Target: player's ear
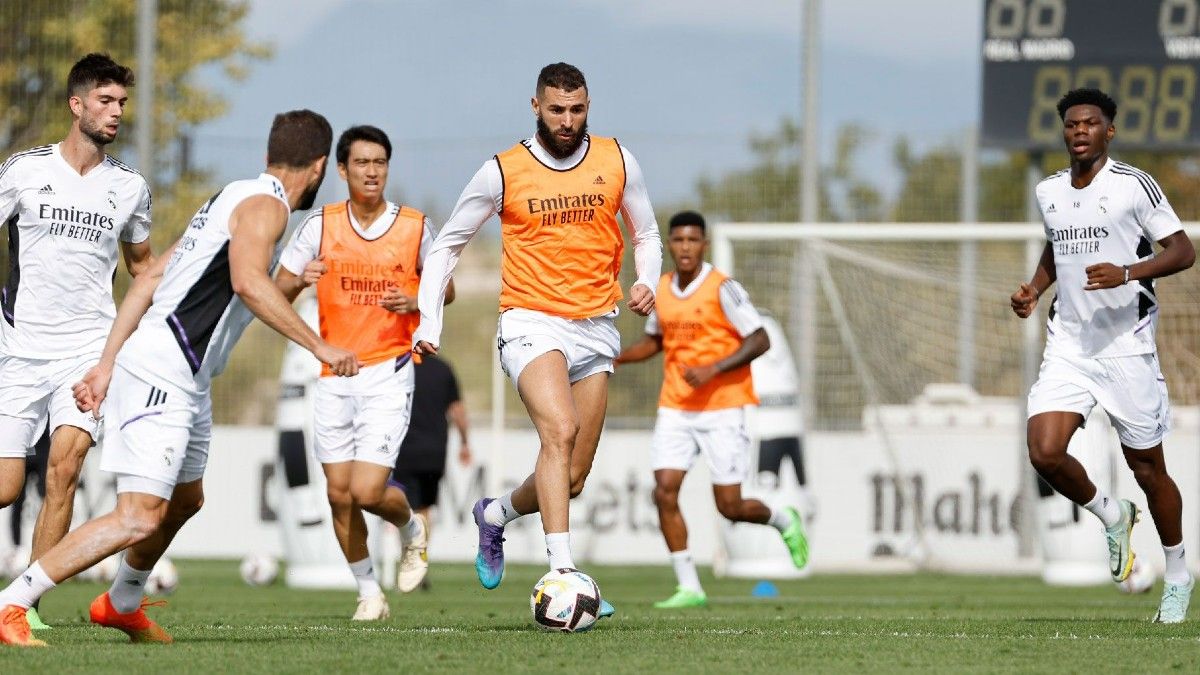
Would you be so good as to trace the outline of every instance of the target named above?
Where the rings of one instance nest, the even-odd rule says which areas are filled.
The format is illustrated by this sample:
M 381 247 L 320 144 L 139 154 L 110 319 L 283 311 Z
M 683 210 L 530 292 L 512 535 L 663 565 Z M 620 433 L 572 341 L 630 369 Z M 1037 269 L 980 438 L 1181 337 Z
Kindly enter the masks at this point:
M 535 115 L 540 117 L 540 105 L 537 97 L 531 97 L 531 108 Z
M 74 116 L 79 117 L 82 115 L 83 101 L 81 97 L 77 95 L 71 95 L 68 99 L 68 105 L 70 110 Z

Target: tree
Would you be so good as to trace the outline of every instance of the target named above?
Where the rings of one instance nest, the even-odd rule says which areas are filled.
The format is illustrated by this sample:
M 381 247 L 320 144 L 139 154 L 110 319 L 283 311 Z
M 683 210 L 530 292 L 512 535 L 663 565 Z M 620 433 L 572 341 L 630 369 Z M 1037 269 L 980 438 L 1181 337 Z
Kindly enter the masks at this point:
M 193 212 L 214 190 L 210 176 L 172 161 L 188 129 L 224 114 L 227 104 L 211 75 L 215 70 L 234 80 L 244 77 L 251 62 L 269 57 L 268 46 L 250 41 L 242 28 L 249 2 L 238 0 L 158 0 L 154 91 L 156 95 L 154 129 L 155 167 L 138 167 L 147 178 L 153 195 L 152 249 L 159 253 L 179 236 Z M 104 51 L 123 64 L 137 69 L 135 54 L 138 0 L 40 0 L 36 2 L 0 2 L 0 152 L 5 156 L 28 147 L 62 140 L 72 122 L 67 107 L 66 77 L 72 64 L 87 52 Z M 244 357 L 231 364 L 223 385 L 234 392 L 249 391 L 263 378 L 261 364 L 274 358 L 276 370 L 282 344 L 271 344 L 248 357 L 257 370 L 243 365 Z M 136 166 L 131 140 L 137 124 L 136 105 L 127 107 L 119 139 L 111 153 Z M 128 285 L 128 277 L 119 264 L 115 287 L 119 299 Z M 131 93 L 131 99 L 146 91 L 150 83 L 138 82 Z M 7 245 L 0 248 L 0 270 L 7 270 Z M 234 396 L 221 400 L 244 403 L 244 397 Z M 217 417 L 232 419 L 231 412 Z

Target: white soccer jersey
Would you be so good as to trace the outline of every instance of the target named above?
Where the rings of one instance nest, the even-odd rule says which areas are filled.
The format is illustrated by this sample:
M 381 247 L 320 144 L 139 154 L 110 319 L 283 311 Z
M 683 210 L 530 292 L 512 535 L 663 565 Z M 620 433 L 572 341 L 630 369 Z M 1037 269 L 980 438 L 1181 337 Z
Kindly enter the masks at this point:
M 180 388 L 193 394 L 207 391 L 211 378 L 222 371 L 232 348 L 254 315 L 233 292 L 228 255 L 230 241 L 229 220 L 234 209 L 245 200 L 256 195 L 270 195 L 288 205 L 283 185 L 270 174 L 261 174 L 258 178 L 232 182 L 207 201 L 194 216 L 179 241 L 154 294 L 152 304 L 118 355 L 118 364 L 151 384 Z M 277 241 L 272 264 L 278 256 L 280 245 Z
M 740 283 L 729 277 L 720 286 L 718 295 L 721 308 L 726 317 L 744 339 L 748 336 L 764 326 L 762 317 L 750 301 L 747 293 Z M 711 264 L 704 262 L 699 272 L 686 289 L 679 289 L 678 273 L 672 274 L 671 290 L 675 296 L 681 299 L 689 297 L 699 288 L 713 268 Z M 645 333 L 656 336 L 662 334 L 658 321 L 657 313 L 653 311 L 648 317 L 645 327 Z
M 1072 186 L 1069 168 L 1044 179 L 1035 189 L 1047 236 L 1053 250 L 1057 287 L 1047 323 L 1047 352 L 1090 357 L 1115 357 L 1155 352 L 1157 305 L 1153 280 L 1141 280 L 1111 289 L 1085 291 L 1087 266 L 1105 262 L 1120 266 L 1133 264 L 1153 256 L 1153 244 L 1182 229 L 1182 225 L 1157 183 L 1146 173 L 1110 158 L 1087 187 L 1078 190 Z
M 4 322 L 0 326 L 0 352 L 25 358 L 54 359 L 101 352 L 116 312 L 111 290 L 118 256 L 118 240 L 134 243 L 144 242 L 149 236 L 151 196 L 145 179 L 136 171 L 109 156 L 82 177 L 62 156 L 58 144 L 37 147 L 11 156 L 0 169 L 0 227 L 8 226 L 9 267 L 0 300 Z

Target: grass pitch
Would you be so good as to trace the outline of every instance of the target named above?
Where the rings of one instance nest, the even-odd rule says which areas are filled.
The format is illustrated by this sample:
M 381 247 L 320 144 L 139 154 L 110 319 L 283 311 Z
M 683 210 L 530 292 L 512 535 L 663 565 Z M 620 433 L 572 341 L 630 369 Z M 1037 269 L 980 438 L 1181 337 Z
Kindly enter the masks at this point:
M 122 634 L 87 623 L 87 606 L 103 585 L 71 582 L 55 590 L 43 600 L 42 616 L 56 628 L 38 634 L 52 645 L 43 651 L 0 648 L 0 673 L 221 673 L 460 672 L 466 673 L 709 672 L 717 673 L 876 672 L 1200 672 L 1200 606 L 1193 609 L 1193 621 L 1173 627 L 1150 624 L 1161 586 L 1146 595 L 1127 597 L 1110 588 L 1066 589 L 1046 587 L 1036 579 L 940 576 L 825 576 L 778 584 L 779 598 L 751 598 L 754 581 L 702 578 L 712 604 L 706 609 L 664 612 L 649 605 L 672 592 L 674 579 L 669 567 L 587 567 L 618 612 L 589 633 L 571 635 L 542 633 L 530 621 L 527 592 L 544 570 L 541 566 L 511 566 L 500 589 L 483 591 L 469 565 L 433 565 L 431 592 L 389 593 L 394 616 L 387 622 L 364 625 L 348 621 L 355 605 L 353 592 L 292 591 L 280 586 L 249 588 L 239 580 L 235 562 L 177 561 L 182 584 L 167 606 L 148 610 L 178 641 L 170 646 L 129 645 Z

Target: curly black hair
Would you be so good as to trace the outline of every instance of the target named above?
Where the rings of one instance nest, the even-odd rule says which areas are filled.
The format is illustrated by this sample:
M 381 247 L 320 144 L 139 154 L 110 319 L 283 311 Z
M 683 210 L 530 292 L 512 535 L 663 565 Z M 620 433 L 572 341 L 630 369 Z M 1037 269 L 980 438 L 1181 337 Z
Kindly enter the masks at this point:
M 1094 105 L 1098 107 L 1110 123 L 1114 122 L 1117 114 L 1117 104 L 1111 97 L 1099 89 L 1091 88 L 1079 88 L 1067 92 L 1057 103 L 1057 110 L 1061 119 L 1065 121 L 1065 115 L 1068 109 L 1077 105 Z

